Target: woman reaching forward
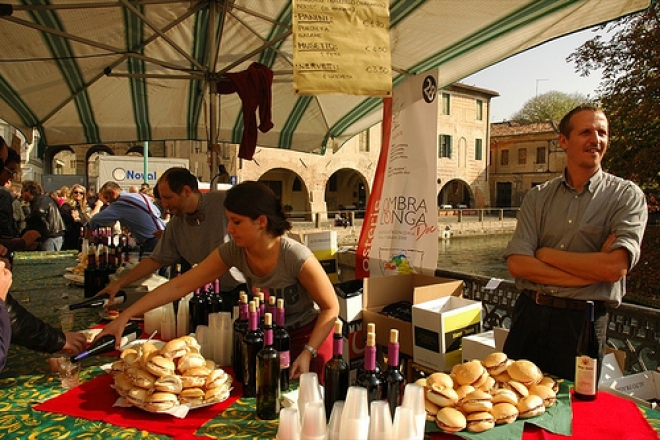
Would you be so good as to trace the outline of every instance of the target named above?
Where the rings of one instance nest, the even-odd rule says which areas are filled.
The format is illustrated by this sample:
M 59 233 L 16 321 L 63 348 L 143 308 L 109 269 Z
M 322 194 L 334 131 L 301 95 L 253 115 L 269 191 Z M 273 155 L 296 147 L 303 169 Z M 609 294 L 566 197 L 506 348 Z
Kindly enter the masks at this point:
M 197 288 L 222 276 L 233 266 L 244 274 L 250 289 L 260 288 L 267 294 L 284 299 L 286 314 L 285 326 L 291 337 L 291 357 L 295 359 L 290 370 L 292 378 L 297 378 L 303 373 L 314 370 L 322 381 L 324 363 L 332 357 L 332 327 L 340 311 L 334 289 L 321 265 L 308 248 L 284 235 L 291 227 L 276 196 L 266 185 L 251 180 L 231 188 L 227 193 L 224 204 L 228 219 L 227 231 L 234 239 L 222 245 L 197 266 L 156 289 L 129 307 L 103 329 L 100 335 L 112 333 L 119 342 L 122 330 L 130 318 L 141 315 L 150 310 L 181 298 Z

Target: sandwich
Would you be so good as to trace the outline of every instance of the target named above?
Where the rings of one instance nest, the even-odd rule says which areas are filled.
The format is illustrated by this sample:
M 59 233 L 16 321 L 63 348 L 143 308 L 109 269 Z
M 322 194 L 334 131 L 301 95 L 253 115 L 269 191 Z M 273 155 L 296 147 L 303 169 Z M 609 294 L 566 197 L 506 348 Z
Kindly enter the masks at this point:
M 544 403 L 542 398 L 536 395 L 531 395 L 531 394 L 519 401 L 517 408 L 519 412 L 519 418 L 524 419 L 534 417 L 542 414 L 545 412 L 545 408 Z
M 467 422 L 466 429 L 470 432 L 477 433 L 485 431 L 491 429 L 495 426 L 495 419 L 490 412 L 482 411 L 470 413 L 466 417 Z
M 160 412 L 167 411 L 173 408 L 179 404 L 178 399 L 176 395 L 172 393 L 162 392 L 157 392 L 152 394 L 145 400 L 144 407 L 146 410 L 154 412 Z
M 510 403 L 503 402 L 494 405 L 491 411 L 491 413 L 495 420 L 496 425 L 513 423 L 517 419 L 519 412 L 516 406 Z
M 453 433 L 461 431 L 466 428 L 466 417 L 459 411 L 453 408 L 446 407 L 448 408 L 443 408 L 437 412 L 436 419 L 436 425 L 445 432 L 449 433 Z

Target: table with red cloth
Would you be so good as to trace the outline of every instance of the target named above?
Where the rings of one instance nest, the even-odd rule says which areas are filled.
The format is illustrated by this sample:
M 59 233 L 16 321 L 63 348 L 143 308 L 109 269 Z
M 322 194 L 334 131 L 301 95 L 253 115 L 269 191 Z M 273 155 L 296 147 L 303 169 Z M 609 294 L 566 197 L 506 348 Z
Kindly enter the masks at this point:
M 118 396 L 110 386 L 111 378 L 98 367 L 117 358 L 100 357 L 84 360 L 80 386 L 68 391 L 62 390 L 58 379 L 50 374 L 47 355 L 11 345 L 7 365 L 0 375 L 0 438 L 22 439 L 85 438 L 114 439 L 181 439 L 204 438 L 227 439 L 274 439 L 277 431 L 277 421 L 262 421 L 255 416 L 255 398 L 239 398 L 240 389 L 236 389 L 230 401 L 191 411 L 184 420 L 165 415 L 151 414 L 136 408 L 120 408 L 112 406 Z M 602 392 L 595 402 L 573 401 L 573 437 L 565 437 L 554 435 L 528 424 L 524 429 L 523 439 L 530 440 L 611 438 L 616 439 L 657 439 L 660 432 L 660 412 L 636 406 L 633 402 Z M 15 284 L 24 291 L 28 282 L 32 301 L 24 305 L 36 314 L 45 316 L 50 322 L 56 319 L 54 308 L 82 299 L 82 289 L 66 285 L 61 273 L 70 261 L 58 265 L 49 260 L 46 264 L 32 261 L 15 274 Z M 96 324 L 99 315 L 88 311 L 76 313 L 76 329 L 88 328 Z M 451 435 L 434 434 L 432 438 L 459 438 Z

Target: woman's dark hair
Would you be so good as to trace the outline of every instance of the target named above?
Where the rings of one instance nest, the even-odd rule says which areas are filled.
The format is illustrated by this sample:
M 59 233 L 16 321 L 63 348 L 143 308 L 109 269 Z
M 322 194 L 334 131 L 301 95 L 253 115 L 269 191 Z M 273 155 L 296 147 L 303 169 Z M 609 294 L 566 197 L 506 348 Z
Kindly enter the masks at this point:
M 153 190 L 154 196 L 155 198 L 159 199 L 160 197 L 158 186 L 161 182 L 167 182 L 168 185 L 171 191 L 177 194 L 181 194 L 185 185 L 189 186 L 194 192 L 198 192 L 198 183 L 197 179 L 188 169 L 180 167 L 174 167 L 166 170 L 160 177 Z
M 254 181 L 246 181 L 235 186 L 228 190 L 225 198 L 224 205 L 226 210 L 236 214 L 248 217 L 255 221 L 259 216 L 263 215 L 267 217 L 268 221 L 267 231 L 276 236 L 280 236 L 293 227 L 287 219 L 280 201 L 275 194 L 269 187 L 262 183 Z

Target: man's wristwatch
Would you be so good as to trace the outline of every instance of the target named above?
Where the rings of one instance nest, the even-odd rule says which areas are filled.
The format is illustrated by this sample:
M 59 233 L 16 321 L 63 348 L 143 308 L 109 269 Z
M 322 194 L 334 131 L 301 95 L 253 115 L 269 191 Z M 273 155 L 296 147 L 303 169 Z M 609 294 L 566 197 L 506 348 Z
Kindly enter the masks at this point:
M 305 344 L 304 349 L 310 352 L 312 356 L 312 358 L 316 358 L 319 352 L 310 345 L 306 345 Z

